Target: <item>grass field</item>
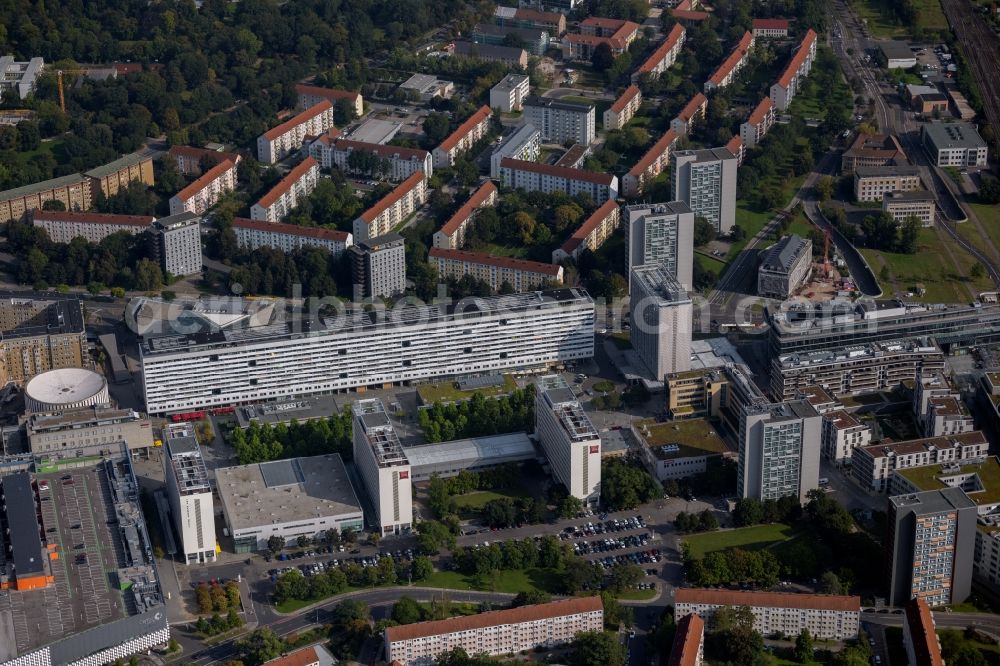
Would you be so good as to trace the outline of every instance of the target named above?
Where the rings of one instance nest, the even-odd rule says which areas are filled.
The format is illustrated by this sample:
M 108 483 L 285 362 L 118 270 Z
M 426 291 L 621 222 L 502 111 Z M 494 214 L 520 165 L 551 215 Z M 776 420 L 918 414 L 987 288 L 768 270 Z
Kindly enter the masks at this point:
M 501 499 L 510 499 L 533 496 L 532 494 L 526 487 L 520 486 L 512 488 L 504 489 L 497 491 L 490 490 L 484 491 L 477 491 L 463 495 L 456 495 L 453 498 L 461 513 L 477 511 L 490 501 Z
M 896 24 L 891 9 L 892 4 L 891 0 L 851 0 L 851 4 L 862 20 L 866 21 L 869 31 L 876 37 L 897 37 L 913 34 L 910 26 Z M 933 30 L 948 29 L 948 23 L 941 6 L 939 0 L 915 0 L 920 18 L 918 28 Z
M 725 262 L 717 258 L 698 252 L 695 255 L 696 261 L 700 264 L 702 268 L 713 272 L 718 275 L 721 273 L 725 266 Z
M 750 550 L 758 550 L 771 547 L 777 544 L 794 539 L 797 533 L 793 527 L 785 524 L 776 523 L 772 524 L 697 534 L 683 537 L 684 542 L 688 544 L 692 557 L 699 558 L 710 552 L 738 547 Z
M 968 206 L 986 230 L 995 247 L 1000 248 L 1000 207 L 982 204 L 968 204 Z M 985 247 L 976 227 L 967 223 L 955 225 L 960 235 L 980 250 L 986 252 Z
M 459 390 L 453 382 L 444 382 L 433 384 L 425 384 L 417 387 L 418 395 L 425 404 L 432 404 L 437 401 L 446 402 L 457 402 L 471 399 L 474 394 L 478 392 L 488 397 L 508 394 L 516 389 L 516 385 L 511 375 L 504 375 L 504 382 L 502 386 L 490 387 L 468 391 Z
M 735 218 L 737 223 L 745 233 L 743 239 L 732 243 L 729 252 L 726 257 L 727 261 L 734 259 L 742 250 L 753 236 L 754 236 L 774 217 L 769 211 L 759 212 L 752 209 L 749 202 L 745 200 L 737 200 Z
M 616 596 L 620 600 L 648 600 L 653 598 L 657 594 L 657 590 L 643 590 L 636 589 L 632 590 L 627 590 L 620 593 Z
M 517 569 L 497 572 L 481 581 L 477 581 L 475 577 L 452 571 L 436 572 L 418 583 L 423 587 L 436 587 L 459 590 L 481 590 L 510 593 L 529 592 L 537 589 L 552 590 L 557 588 L 557 574 L 548 570 L 538 569 Z

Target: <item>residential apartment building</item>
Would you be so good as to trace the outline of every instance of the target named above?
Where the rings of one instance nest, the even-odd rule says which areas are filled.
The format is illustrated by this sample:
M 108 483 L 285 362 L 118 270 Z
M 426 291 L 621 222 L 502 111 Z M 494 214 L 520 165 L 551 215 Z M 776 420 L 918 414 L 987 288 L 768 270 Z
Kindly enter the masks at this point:
M 902 605 L 914 598 L 921 598 L 931 607 L 964 602 L 969 595 L 971 588 L 977 514 L 976 505 L 960 487 L 942 489 L 890 497 L 888 504 L 888 533 L 885 542 L 888 589 L 888 604 L 894 606 Z
M 393 182 L 401 182 L 418 171 L 423 171 L 429 178 L 433 173 L 433 159 L 430 152 L 420 149 L 355 141 L 342 138 L 328 138 L 329 134 L 309 144 L 309 154 L 324 170 L 335 166 L 346 173 L 387 179 Z
M 459 648 L 470 654 L 483 654 L 498 656 L 531 651 L 537 649 L 550 649 L 571 643 L 580 632 L 599 632 L 603 630 L 603 605 L 600 597 L 589 596 L 475 614 L 469 616 L 390 627 L 384 630 L 385 653 L 387 660 L 410 666 L 432 666 L 443 653 Z
M 890 215 L 895 222 L 901 223 L 911 218 L 917 218 L 923 227 L 929 227 L 934 225 L 936 217 L 936 199 L 932 192 L 925 190 L 903 192 L 888 192 L 882 195 L 882 210 Z
M 696 217 L 703 217 L 712 224 L 718 234 L 725 235 L 731 231 L 735 223 L 735 208 L 737 185 L 737 159 L 726 147 L 699 150 L 674 151 L 672 155 L 671 186 L 674 200 L 686 202 Z
M 690 296 L 667 269 L 658 264 L 648 264 L 630 269 L 630 288 L 631 340 L 633 348 L 652 375 L 654 381 L 662 382 L 667 374 L 686 371 L 691 366 L 692 304 Z
M 640 26 L 633 22 L 629 21 L 596 17 L 588 17 L 580 23 L 580 33 L 574 33 L 566 34 L 563 38 L 562 46 L 564 59 L 571 61 L 589 61 L 597 47 L 602 44 L 607 44 L 615 57 L 622 55 L 637 37 Z
M 732 137 L 726 144 L 724 148 L 734 155 L 736 159 L 738 168 L 741 165 L 745 157 L 746 150 L 741 137 L 737 136 Z
M 858 202 L 882 201 L 885 193 L 915 191 L 921 189 L 922 183 L 918 167 L 909 165 L 899 166 L 879 166 L 873 167 L 859 166 L 854 169 L 854 194 Z
M 642 265 L 661 265 L 685 289 L 691 289 L 693 276 L 693 239 L 695 215 L 688 205 L 681 201 L 667 203 L 630 205 L 622 207 L 622 213 L 626 220 L 629 249 L 628 265 L 630 270 Z
M 36 375 L 53 369 L 87 367 L 89 363 L 88 346 L 81 303 L 75 300 L 51 301 L 8 299 L 0 303 L 0 373 L 0 385 L 11 383 L 22 385 Z
M 523 48 L 485 44 L 478 44 L 467 41 L 457 41 L 453 43 L 452 51 L 455 56 L 487 62 L 498 62 L 510 67 L 519 68 L 522 72 L 528 67 L 528 52 Z
M 638 197 L 643 191 L 646 185 L 652 181 L 667 168 L 670 162 L 670 154 L 678 135 L 673 130 L 669 130 L 659 138 L 645 154 L 622 178 L 623 194 L 629 197 Z
M 325 648 L 321 645 L 317 644 L 312 646 L 293 651 L 271 660 L 264 662 L 263 666 L 335 666 L 337 659 Z
M 35 91 L 37 79 L 44 70 L 44 59 L 40 57 L 34 57 L 27 61 L 16 61 L 12 55 L 0 56 L 0 97 L 9 91 L 15 92 L 20 100 L 24 100 Z
M 171 216 L 187 212 L 196 215 L 202 215 L 217 202 L 223 194 L 235 190 L 237 179 L 237 163 L 225 158 L 171 198 L 169 203 Z
M 790 23 L 788 19 L 768 18 L 756 18 L 752 20 L 752 33 L 754 38 L 773 39 L 780 39 L 787 38 Z
M 961 167 L 981 167 L 987 165 L 987 144 L 979 134 L 975 125 L 963 122 L 944 123 L 940 122 L 922 124 L 921 136 L 924 147 L 936 165 L 940 167 L 954 166 Z
M 689 614 L 677 619 L 675 632 L 670 654 L 666 662 L 667 666 L 702 666 L 704 658 L 704 621 L 696 614 Z
M 749 59 L 750 54 L 754 45 L 754 37 L 748 30 L 741 38 L 734 49 L 704 84 L 704 92 L 709 93 L 718 89 L 724 88 L 731 84 Z
M 301 84 L 296 84 L 295 89 L 298 99 L 298 109 L 303 110 L 309 109 L 322 102 L 327 101 L 334 106 L 342 100 L 350 105 L 357 117 L 364 115 L 363 96 L 358 92 L 327 88 Z
M 434 166 L 439 168 L 452 166 L 459 155 L 470 149 L 489 132 L 492 109 L 488 106 L 484 105 L 467 119 L 436 148 L 432 151 Z
M 747 148 L 752 148 L 761 142 L 775 122 L 774 106 L 770 97 L 764 97 L 758 104 L 748 118 L 740 127 L 740 137 Z
M 500 26 L 490 23 L 482 23 L 474 26 L 470 34 L 471 41 L 477 44 L 498 45 L 505 46 L 511 38 L 517 39 L 530 54 L 537 56 L 543 56 L 550 45 L 550 37 L 548 31 L 537 28 L 524 28 L 513 26 Z
M 351 254 L 353 283 L 359 298 L 374 298 L 393 297 L 403 293 L 406 287 L 405 240 L 399 234 L 390 232 L 375 238 L 359 241 L 348 249 Z
M 871 445 L 871 429 L 859 421 L 849 413 L 841 409 L 823 414 L 822 443 L 822 454 L 829 460 L 842 465 L 851 459 L 854 449 Z
M 539 130 L 543 142 L 563 144 L 569 142 L 587 145 L 593 142 L 595 135 L 596 111 L 593 105 L 539 97 L 533 95 L 524 100 L 523 109 L 525 121 Z
M 265 164 L 272 164 L 283 159 L 303 146 L 306 136 L 321 136 L 334 127 L 333 116 L 333 106 L 327 98 L 319 102 L 286 121 L 262 134 L 257 140 L 258 159 Z
M 91 182 L 91 191 L 95 193 L 99 187 L 105 197 L 115 196 L 121 189 L 126 188 L 136 181 L 149 186 L 154 185 L 154 177 L 152 159 L 152 154 L 148 152 L 138 152 L 127 155 L 112 162 L 94 168 L 83 173 Z
M 782 111 L 787 111 L 795 95 L 801 87 L 811 68 L 816 52 L 817 35 L 813 29 L 809 29 L 780 77 L 771 87 L 770 96 L 777 110 Z
M 554 478 L 563 484 L 570 495 L 579 499 L 589 506 L 595 506 L 599 500 L 601 487 L 601 438 L 573 392 L 560 375 L 546 375 L 536 380 L 535 415 L 535 433 L 549 462 Z
M 406 318 L 391 316 L 391 312 L 356 310 L 316 321 L 304 337 L 305 322 L 294 319 L 201 335 L 168 334 L 145 337 L 140 348 L 143 388 L 147 411 L 156 414 L 332 392 L 355 388 L 501 371 L 507 369 L 544 367 L 594 356 L 594 304 L 586 291 L 566 288 L 547 292 L 477 298 L 473 303 L 442 303 L 410 308 Z
M 353 459 L 359 475 L 375 510 L 375 522 L 383 535 L 407 533 L 411 530 L 413 519 L 411 466 L 382 402 L 377 399 L 357 400 L 352 406 L 353 424 L 352 433 Z
M 182 560 L 186 564 L 202 564 L 216 561 L 216 538 L 213 496 L 206 466 L 191 426 L 185 424 L 181 426 L 168 426 L 169 430 L 164 436 L 164 453 L 165 487 L 170 506 L 172 522 L 176 534 Z
M 460 249 L 464 244 L 466 234 L 480 209 L 493 206 L 497 199 L 498 190 L 492 181 L 485 181 L 470 197 L 433 236 L 433 246 L 437 248 Z
M 129 409 L 117 409 L 108 404 L 103 404 L 56 412 L 27 413 L 22 419 L 26 437 L 31 452 L 36 455 L 42 455 L 55 459 L 102 455 L 112 452 L 117 453 L 121 443 L 125 443 L 130 452 L 148 452 L 153 445 L 153 435 L 150 421 L 136 411 Z
M 0 223 L 21 219 L 24 214 L 42 208 L 45 202 L 52 200 L 61 202 L 67 211 L 85 211 L 90 209 L 92 204 L 90 180 L 79 174 L 72 174 L 0 192 Z
M 531 291 L 563 284 L 563 267 L 558 265 L 505 257 L 496 257 L 486 254 L 455 249 L 432 247 L 429 251 L 429 263 L 437 269 L 439 278 L 450 278 L 458 280 L 467 275 L 485 281 L 495 293 L 508 285 L 516 292 Z
M 848 149 L 843 153 L 841 163 L 841 174 L 846 175 L 852 175 L 859 167 L 902 167 L 910 165 L 908 159 L 897 138 L 892 135 L 875 135 L 859 134 Z
M 529 76 L 518 74 L 509 74 L 489 90 L 489 107 L 508 113 L 521 110 L 523 101 L 530 95 Z
M 927 413 L 924 417 L 924 434 L 928 437 L 947 436 L 971 432 L 975 429 L 973 418 L 959 398 L 949 396 L 928 399 Z
M 200 273 L 203 268 L 203 258 L 201 244 L 201 217 L 190 213 L 183 213 L 158 219 L 153 225 L 152 231 L 155 236 L 157 257 L 164 275 L 177 276 L 184 276 Z
M 106 237 L 119 232 L 135 235 L 148 231 L 155 218 L 148 216 L 140 216 L 58 211 L 47 211 L 39 209 L 33 212 L 31 217 L 33 226 L 44 229 L 54 243 L 68 243 L 78 237 L 86 239 L 90 243 L 98 243 Z
M 639 110 L 642 100 L 642 96 L 638 87 L 633 84 L 628 87 L 603 114 L 603 123 L 605 131 L 622 129 Z
M 928 603 L 923 597 L 915 597 L 906 603 L 904 608 L 903 639 L 907 657 L 907 663 L 917 666 L 944 666 L 941 650 L 941 646 L 936 631 L 936 625 Z
M 618 198 L 618 178 L 610 174 L 593 172 L 579 169 L 573 169 L 508 158 L 502 158 L 500 165 L 500 180 L 507 187 L 523 190 L 527 192 L 538 191 L 546 193 L 561 191 L 573 196 L 580 193 L 588 193 L 599 206 L 610 199 Z
M 219 163 L 224 159 L 229 159 L 238 165 L 241 158 L 239 154 L 204 148 L 200 148 L 189 146 L 174 145 L 167 151 L 167 155 L 176 165 L 180 173 L 186 176 L 200 176 L 206 169 Z
M 307 157 L 297 165 L 273 188 L 251 207 L 251 219 L 275 223 L 279 222 L 290 214 L 301 202 L 307 198 L 315 188 L 319 180 L 319 167 L 315 159 Z
M 490 177 L 496 179 L 500 178 L 500 164 L 504 157 L 523 161 L 536 161 L 540 153 L 541 134 L 531 123 L 523 123 L 504 139 L 491 155 L 490 170 Z
M 316 227 L 305 227 L 298 225 L 265 222 L 243 218 L 234 218 L 232 225 L 239 247 L 248 250 L 254 250 L 264 247 L 269 247 L 288 253 L 307 247 L 315 247 L 326 250 L 333 255 L 338 255 L 353 244 L 352 235 L 347 232 Z
M 900 470 L 950 463 L 961 464 L 984 460 L 988 453 L 988 442 L 980 431 L 974 431 L 945 437 L 933 437 L 883 444 L 878 444 L 856 449 L 852 457 L 852 473 L 861 486 L 874 492 L 881 492 L 889 489 L 893 476 Z
M 384 235 L 392 230 L 425 203 L 427 195 L 426 178 L 424 173 L 418 171 L 405 180 L 373 206 L 361 214 L 353 223 L 353 236 L 356 242 Z
M 707 97 L 701 92 L 695 94 L 692 98 L 671 122 L 670 129 L 679 137 L 686 136 L 690 129 L 692 124 L 699 119 L 703 118 L 707 108 L 708 102 Z
M 812 265 L 812 241 L 793 234 L 783 237 L 765 253 L 758 271 L 757 290 L 759 296 L 784 300 L 792 296 L 797 289 L 810 278 Z
M 915 379 L 912 394 L 912 410 L 918 429 L 927 436 L 927 417 L 931 410 L 931 398 L 949 398 L 960 400 L 961 396 L 942 372 L 928 372 L 919 374 Z
M 822 417 L 806 400 L 790 400 L 785 402 L 758 406 L 747 406 L 741 411 L 739 424 L 738 493 L 740 497 L 751 497 L 762 501 L 770 499 L 776 500 L 791 495 L 805 502 L 810 491 L 818 487 L 822 422 Z
M 724 608 L 748 607 L 754 616 L 754 629 L 765 636 L 783 635 L 788 636 L 797 636 L 806 629 L 812 637 L 823 640 L 845 640 L 857 638 L 860 626 L 861 597 L 850 596 L 692 588 L 678 588 L 674 594 L 675 618 L 695 614 L 703 619 L 709 631 L 715 627 L 716 612 Z
M 676 22 L 664 40 L 643 63 L 632 76 L 633 83 L 637 83 L 644 74 L 653 79 L 657 78 L 674 64 L 683 46 L 686 35 L 685 27 Z
M 619 226 L 621 218 L 620 208 L 615 200 L 608 200 L 588 217 L 559 248 L 552 252 L 552 263 L 560 263 L 571 257 L 576 261 L 585 250 L 596 252 L 615 231 Z
M 506 7 L 501 5 L 497 7 L 494 13 L 494 22 L 498 25 L 513 25 L 519 27 L 538 28 L 546 31 L 553 37 L 560 37 L 566 30 L 566 15 L 556 12 L 540 11 L 524 7 Z

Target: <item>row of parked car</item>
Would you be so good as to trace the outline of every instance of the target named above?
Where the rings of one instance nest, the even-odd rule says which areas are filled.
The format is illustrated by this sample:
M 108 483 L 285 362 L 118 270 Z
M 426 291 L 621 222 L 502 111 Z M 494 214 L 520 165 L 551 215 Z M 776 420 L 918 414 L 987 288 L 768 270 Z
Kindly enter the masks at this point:
M 607 520 L 598 523 L 589 522 L 584 525 L 573 527 L 567 527 L 564 531 L 563 539 L 574 538 L 582 538 L 586 536 L 590 536 L 645 528 L 646 524 L 642 515 L 637 515 L 630 518 Z
M 596 563 L 603 568 L 609 569 L 619 564 L 639 564 L 658 563 L 661 557 L 659 549 L 651 549 L 651 550 L 613 556 L 609 556 L 595 560 Z M 649 575 L 655 575 L 655 570 L 654 573 Z
M 270 569 L 267 573 L 272 582 L 282 575 L 296 567 L 306 576 L 317 574 L 332 568 L 338 568 L 348 563 L 353 562 L 364 568 L 376 566 L 383 557 L 393 557 L 395 562 L 408 561 L 413 559 L 413 553 L 412 549 L 392 551 L 382 551 L 370 556 L 345 557 L 344 559 L 334 559 L 327 561 L 318 561 L 299 565 L 295 567 L 286 567 Z
M 574 551 L 579 555 L 614 551 L 647 546 L 650 535 L 648 532 L 636 535 L 631 535 L 619 538 L 606 538 L 602 540 L 597 540 L 589 542 L 583 541 L 573 543 Z

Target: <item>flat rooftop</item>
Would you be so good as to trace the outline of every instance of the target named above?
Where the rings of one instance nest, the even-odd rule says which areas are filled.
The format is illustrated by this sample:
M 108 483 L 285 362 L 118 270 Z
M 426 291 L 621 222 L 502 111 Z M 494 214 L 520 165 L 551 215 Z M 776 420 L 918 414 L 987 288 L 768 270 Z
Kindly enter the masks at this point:
M 493 436 L 472 438 L 404 448 L 403 450 L 413 469 L 414 474 L 419 474 L 422 467 L 435 467 L 442 464 L 482 460 L 500 463 L 506 460 L 515 461 L 535 457 L 537 453 L 533 443 L 526 433 L 520 432 Z
M 271 524 L 294 522 L 324 516 L 334 516 L 362 513 L 362 508 L 348 477 L 343 461 L 338 454 L 323 455 L 216 469 L 217 488 L 231 529 L 240 531 Z
M 690 347 L 692 372 L 712 368 L 720 368 L 732 364 L 746 365 L 744 360 L 734 345 L 725 337 L 717 337 L 698 340 L 692 340 Z
M 210 492 L 211 488 L 209 483 L 207 470 L 196 437 L 187 435 L 167 438 L 166 448 L 177 484 L 179 493 L 183 495 Z
M 0 332 L 0 339 L 12 339 L 45 335 L 53 335 L 85 332 L 82 305 L 79 300 L 71 299 L 45 302 L 32 317 L 13 328 Z M 0 304 L 0 308 L 16 307 L 30 303 L 30 299 L 11 299 Z
M 535 388 L 543 395 L 545 401 L 556 417 L 564 431 L 570 440 L 575 442 L 599 438 L 598 433 L 573 392 L 561 377 L 557 375 L 549 375 L 539 379 Z
M 868 359 L 873 361 L 901 354 L 911 354 L 942 353 L 932 339 L 907 339 L 895 341 L 870 343 L 861 345 L 853 345 L 837 349 L 811 352 L 805 352 L 788 354 L 777 357 L 774 362 L 783 369 L 803 368 L 815 365 L 821 365 L 839 362 L 847 362 Z
M 992 505 L 1000 503 L 1000 460 L 995 456 L 989 456 L 982 463 L 959 465 L 940 464 L 899 470 L 895 471 L 922 491 L 937 490 L 957 486 L 961 486 L 969 498 L 978 505 Z M 956 478 L 963 478 L 973 474 L 978 477 L 978 483 L 958 483 Z
M 293 420 L 302 422 L 329 417 L 341 413 L 336 401 L 332 396 L 317 396 L 308 398 L 256 404 L 237 407 L 235 413 L 239 427 L 248 428 L 252 422 L 270 425 L 289 422 Z
M 721 454 L 730 450 L 723 439 L 710 422 L 704 419 L 687 419 L 670 422 L 657 422 L 651 419 L 636 422 L 635 429 L 650 448 L 651 452 L 660 460 L 667 460 Z
M 354 428 L 360 428 L 368 444 L 372 449 L 377 462 L 380 467 L 404 466 L 410 464 L 400 443 L 398 437 L 381 401 L 376 399 L 358 400 L 354 405 Z
M 402 127 L 402 124 L 397 122 L 370 118 L 353 130 L 347 137 L 354 141 L 378 144 L 383 144 L 391 140 L 399 131 Z
M 983 148 L 987 145 L 978 132 L 977 128 L 970 123 L 962 122 L 936 122 L 923 124 L 924 135 L 930 139 L 938 149 L 947 148 Z

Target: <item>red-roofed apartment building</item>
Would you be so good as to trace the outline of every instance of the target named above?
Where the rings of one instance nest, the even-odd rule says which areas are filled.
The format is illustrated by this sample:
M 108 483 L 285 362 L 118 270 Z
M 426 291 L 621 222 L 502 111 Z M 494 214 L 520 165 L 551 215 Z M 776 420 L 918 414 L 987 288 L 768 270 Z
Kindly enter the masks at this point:
M 771 87 L 770 96 L 777 110 L 784 111 L 788 109 L 795 95 L 810 71 L 815 56 L 817 45 L 817 36 L 814 30 L 809 29 L 781 76 Z
M 353 223 L 353 233 L 355 242 L 373 239 L 386 234 L 424 203 L 427 195 L 426 178 L 423 172 L 416 172 L 370 208 L 362 213 Z
M 689 614 L 677 620 L 674 639 L 669 657 L 666 666 L 702 666 L 704 655 L 704 621 L 696 614 Z
M 266 662 L 261 666 L 336 666 L 337 660 L 327 650 L 320 645 L 316 645 L 303 648 Z
M 454 132 L 444 139 L 438 147 L 433 150 L 433 165 L 437 168 L 449 167 L 453 165 L 457 157 L 463 152 L 469 149 L 480 139 L 488 133 L 492 111 L 489 106 L 483 105 L 469 118 L 460 125 Z
M 737 158 L 737 166 L 741 165 L 745 155 L 745 146 L 741 137 L 739 136 L 733 136 L 724 147 L 728 150 Z
M 726 59 L 704 84 L 705 93 L 730 85 L 739 71 L 745 66 L 754 45 L 754 36 L 749 32 L 745 32 L 738 44 Z
M 273 164 L 302 147 L 307 136 L 321 136 L 334 127 L 333 116 L 333 107 L 329 100 L 323 100 L 303 111 L 289 120 L 267 131 L 256 140 L 259 160 L 266 164 Z
M 671 130 L 679 137 L 687 134 L 693 121 L 704 116 L 707 109 L 708 98 L 702 93 L 698 92 L 694 96 L 671 122 Z
M 278 222 L 285 217 L 304 199 L 315 189 L 319 179 L 319 167 L 316 161 L 311 157 L 306 157 L 302 162 L 294 167 L 280 182 L 251 207 L 251 219 L 269 222 Z
M 623 195 L 630 197 L 638 196 L 643 190 L 646 184 L 656 178 L 670 163 L 670 152 L 678 137 L 676 132 L 671 129 L 666 132 L 629 171 L 622 179 Z
M 614 175 L 513 159 L 504 157 L 500 164 L 500 179 L 505 186 L 530 192 L 539 191 L 549 194 L 560 190 L 571 196 L 581 193 L 589 194 L 597 204 L 601 204 L 618 196 L 618 179 Z
M 752 148 L 761 142 L 775 122 L 774 104 L 769 97 L 764 97 L 751 113 L 747 121 L 740 125 L 740 135 L 746 148 Z
M 619 204 L 613 200 L 608 200 L 583 222 L 563 244 L 552 253 L 552 263 L 560 263 L 568 258 L 578 259 L 581 253 L 586 250 L 596 251 L 614 232 L 619 226 L 621 217 Z
M 684 44 L 686 36 L 686 29 L 677 22 L 665 39 L 632 75 L 633 82 L 637 82 L 641 75 L 646 74 L 655 79 L 674 64 Z
M 326 250 L 337 256 L 353 243 L 352 234 L 346 232 L 315 227 L 310 227 L 272 222 L 265 222 L 243 218 L 235 218 L 232 225 L 239 246 L 253 251 L 262 247 L 270 247 L 286 252 L 290 252 L 305 247 L 317 247 Z
M 167 153 L 170 158 L 174 160 L 180 173 L 190 176 L 199 176 L 203 173 L 202 164 L 206 163 L 217 164 L 224 159 L 229 159 L 238 165 L 241 158 L 239 154 L 218 151 L 205 148 L 178 145 L 170 148 Z
M 634 84 L 629 86 L 603 114 L 603 121 L 605 130 L 620 130 L 630 121 L 640 108 L 642 100 L 642 96 L 638 87 Z
M 790 21 L 786 19 L 764 18 L 752 19 L 752 32 L 754 38 L 786 38 L 788 35 L 789 25 Z
M 907 663 L 912 666 L 944 666 L 939 639 L 936 633 L 936 625 L 930 609 L 925 599 L 916 596 L 905 605 L 905 619 L 903 625 L 903 634 L 907 657 Z
M 433 246 L 437 248 L 459 249 L 463 246 L 467 230 L 479 210 L 485 207 L 493 206 L 496 202 L 498 190 L 492 181 L 486 181 L 481 187 L 477 189 L 453 216 L 433 235 Z
M 394 182 L 399 182 L 422 170 L 429 178 L 433 170 L 433 160 L 430 153 L 424 150 L 397 146 L 354 141 L 341 138 L 328 138 L 324 135 L 309 145 L 309 154 L 324 168 L 336 167 L 348 173 L 385 177 Z M 357 153 L 372 156 L 373 160 L 351 160 L 350 156 Z M 383 166 L 386 171 L 379 171 Z
M 777 592 L 758 592 L 720 589 L 692 588 L 680 588 L 675 591 L 675 618 L 695 614 L 703 618 L 709 630 L 713 627 L 717 610 L 726 607 L 749 607 L 754 616 L 754 629 L 766 637 L 779 634 L 798 636 L 806 628 L 814 638 L 840 640 L 856 638 L 859 630 L 860 596 L 805 594 Z
M 237 179 L 237 170 L 236 163 L 229 159 L 225 159 L 206 172 L 198 179 L 184 188 L 170 199 L 170 214 L 175 215 L 185 212 L 201 215 L 218 201 L 222 194 L 235 190 Z
M 38 209 L 32 213 L 32 225 L 44 229 L 54 243 L 68 243 L 79 236 L 92 243 L 98 243 L 103 239 L 115 233 L 124 232 L 134 235 L 147 231 L 155 219 L 150 216 L 136 216 L 63 211 L 49 211 Z
M 485 281 L 493 291 L 499 291 L 506 282 L 515 292 L 533 291 L 552 283 L 561 285 L 563 281 L 563 268 L 559 265 L 491 255 L 463 250 L 432 247 L 429 251 L 429 261 L 437 270 L 439 277 L 459 279 L 467 275 Z
M 567 34 L 563 39 L 563 57 L 568 60 L 589 61 L 598 45 L 607 43 L 615 57 L 625 52 L 637 36 L 640 26 L 634 22 L 621 20 L 596 17 L 589 17 L 580 23 L 580 33 Z
M 325 100 L 335 106 L 338 101 L 345 100 L 350 104 L 358 117 L 362 116 L 364 111 L 362 95 L 358 92 L 327 88 L 301 84 L 297 84 L 295 89 L 298 96 L 298 108 L 304 110 L 309 108 Z

